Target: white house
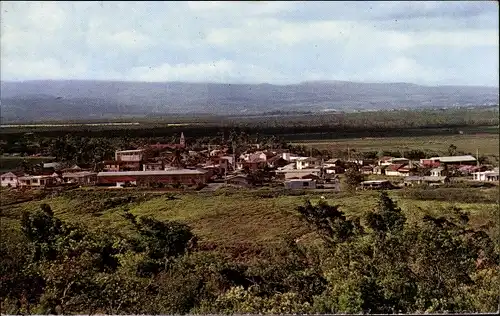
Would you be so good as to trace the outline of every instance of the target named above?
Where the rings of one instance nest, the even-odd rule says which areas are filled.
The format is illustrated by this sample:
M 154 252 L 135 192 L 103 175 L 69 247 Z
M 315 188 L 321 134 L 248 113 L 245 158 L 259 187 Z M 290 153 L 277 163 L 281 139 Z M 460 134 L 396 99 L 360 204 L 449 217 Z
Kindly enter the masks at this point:
M 297 159 L 301 158 L 301 157 L 294 154 L 288 153 L 282 153 L 282 158 L 287 161 L 291 162 L 295 162 Z
M 485 171 L 481 172 L 478 172 L 472 173 L 473 176 L 473 180 L 478 181 L 489 181 L 487 182 L 494 181 L 499 181 L 499 172 L 497 171 Z
M 319 159 L 311 157 L 301 157 L 296 160 L 296 169 L 299 170 L 307 168 L 315 168 L 320 166 L 321 165 L 321 161 Z
M 435 168 L 430 171 L 432 177 L 439 177 L 444 176 L 445 171 L 444 168 L 440 167 L 436 168 Z
M 144 156 L 144 150 L 142 149 L 138 149 L 134 150 L 124 150 L 116 151 L 115 154 L 115 159 L 116 161 L 135 162 L 139 162 L 143 160 Z
M 51 175 L 43 175 L 23 176 L 18 178 L 19 182 L 19 186 L 36 187 L 43 187 L 57 185 L 58 181 L 57 182 L 58 176 L 57 174 L 53 174 Z
M 3 173 L 0 177 L 1 181 L 1 186 L 4 187 L 12 187 L 14 188 L 19 186 L 19 180 L 17 175 L 12 172 L 8 172 L 4 174 Z

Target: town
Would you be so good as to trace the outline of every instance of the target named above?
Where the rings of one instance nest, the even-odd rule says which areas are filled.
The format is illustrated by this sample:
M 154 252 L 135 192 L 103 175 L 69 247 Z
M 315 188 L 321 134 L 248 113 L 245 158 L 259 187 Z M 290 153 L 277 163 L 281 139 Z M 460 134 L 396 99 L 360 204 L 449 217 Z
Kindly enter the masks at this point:
M 499 168 L 486 164 L 480 164 L 477 158 L 471 155 L 464 155 L 432 157 L 417 160 L 401 157 L 382 156 L 370 159 L 347 157 L 326 157 L 322 155 L 299 155 L 287 149 L 260 148 L 260 144 L 247 144 L 244 152 L 236 154 L 234 148 L 222 145 L 205 145 L 202 150 L 194 150 L 187 145 L 185 135 L 181 133 L 178 143 L 160 143 L 116 151 L 113 160 L 105 160 L 93 166 L 81 164 L 68 165 L 57 161 L 40 164 L 36 170 L 29 173 L 24 170 L 12 170 L 1 175 L 1 186 L 14 189 L 19 189 L 88 186 L 115 188 L 133 187 L 150 189 L 185 190 L 213 190 L 226 186 L 244 188 L 263 187 L 281 187 L 292 190 L 321 190 L 338 192 L 345 188 L 341 183 L 341 177 L 353 177 L 354 189 L 389 189 L 417 185 L 440 186 L 455 181 L 498 183 L 499 179 Z

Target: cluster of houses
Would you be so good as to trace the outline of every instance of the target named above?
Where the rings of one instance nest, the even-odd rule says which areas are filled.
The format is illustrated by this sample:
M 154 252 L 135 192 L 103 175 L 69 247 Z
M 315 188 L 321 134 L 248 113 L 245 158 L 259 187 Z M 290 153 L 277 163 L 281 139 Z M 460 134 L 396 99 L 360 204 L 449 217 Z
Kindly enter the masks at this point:
M 253 185 L 249 174 L 265 169 L 274 171 L 274 179 L 290 189 L 325 188 L 340 190 L 339 174 L 343 174 L 349 168 L 356 168 L 364 175 L 382 175 L 384 179 L 361 182 L 361 188 L 391 188 L 392 180 L 398 178 L 403 185 L 426 184 L 434 185 L 448 182 L 450 177 L 458 174 L 469 176 L 476 181 L 499 181 L 498 169 L 489 170 L 484 166 L 479 166 L 473 156 L 434 157 L 417 161 L 404 158 L 382 157 L 376 160 L 342 159 L 337 158 L 326 160 L 314 157 L 303 157 L 283 150 L 263 151 L 255 148 L 237 156 L 229 153 L 229 148 L 209 148 L 199 151 L 193 151 L 186 148 L 184 135 L 181 134 L 180 142 L 176 144 L 156 144 L 137 149 L 115 151 L 114 159 L 101 162 L 99 173 L 93 168 L 75 165 L 69 168 L 61 168 L 58 163 L 45 164 L 42 171 L 30 175 L 13 171 L 0 175 L 2 186 L 15 188 L 20 187 L 48 187 L 68 184 L 114 186 L 120 187 L 127 186 L 149 187 L 176 186 L 199 188 L 210 182 L 221 182 L 226 184 L 247 187 Z

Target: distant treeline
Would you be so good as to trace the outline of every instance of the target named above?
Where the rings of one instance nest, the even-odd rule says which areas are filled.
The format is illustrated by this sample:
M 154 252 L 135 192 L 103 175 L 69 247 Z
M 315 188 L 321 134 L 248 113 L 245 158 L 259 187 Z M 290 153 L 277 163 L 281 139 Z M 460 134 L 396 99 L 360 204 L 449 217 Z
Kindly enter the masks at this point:
M 499 116 L 498 106 L 494 108 L 459 109 L 408 111 L 388 111 L 353 113 L 286 115 L 276 115 L 237 117 L 217 117 L 213 116 L 187 117 L 178 116 L 170 118 L 164 117 L 160 119 L 144 119 L 130 120 L 141 124 L 129 126 L 102 126 L 34 127 L 24 127 L 2 128 L 1 140 L 5 141 L 29 133 L 34 133 L 41 137 L 57 137 L 64 133 L 69 133 L 75 136 L 100 137 L 172 137 L 183 131 L 187 137 L 210 137 L 228 133 L 233 130 L 241 131 L 251 135 L 273 135 L 283 137 L 288 140 L 332 138 L 369 137 L 414 136 L 457 134 L 465 129 L 476 128 L 475 132 L 488 132 L 481 127 L 494 125 L 497 129 L 487 129 L 491 132 L 498 132 Z M 173 124 L 186 124 L 181 126 Z

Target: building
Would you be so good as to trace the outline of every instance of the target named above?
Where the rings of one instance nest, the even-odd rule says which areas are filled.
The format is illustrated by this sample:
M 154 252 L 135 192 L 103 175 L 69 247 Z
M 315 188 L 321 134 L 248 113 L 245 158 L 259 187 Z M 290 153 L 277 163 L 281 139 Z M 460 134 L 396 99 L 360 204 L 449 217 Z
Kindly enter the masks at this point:
M 374 174 L 374 170 L 375 166 L 373 165 L 366 165 L 368 166 L 363 166 L 360 168 L 360 172 L 365 175 L 367 175 Z
M 285 188 L 288 189 L 316 189 L 316 180 L 310 179 L 292 179 L 284 182 Z
M 361 182 L 360 187 L 360 189 L 364 190 L 371 189 L 389 189 L 393 188 L 393 186 L 390 181 L 386 180 L 368 180 L 370 181 L 365 181 Z
M 147 162 L 142 165 L 143 168 L 141 169 L 144 171 L 155 171 L 162 170 L 164 169 L 164 165 L 163 162 L 159 161 L 155 162 Z
M 493 170 L 495 171 L 488 171 L 478 172 L 472 173 L 473 179 L 475 181 L 491 182 L 495 182 L 499 181 L 499 171 L 497 170 Z
M 422 184 L 444 184 L 449 182 L 449 178 L 445 176 L 409 176 L 404 179 L 404 185 L 406 186 L 410 186 Z
M 283 167 L 289 163 L 279 155 L 277 155 L 266 160 L 269 167 L 274 168 L 278 168 Z
M 73 184 L 88 185 L 92 185 L 96 183 L 97 181 L 97 173 L 93 172 L 85 171 L 80 172 L 62 173 L 62 178 L 64 183 Z
M 433 157 L 426 159 L 421 159 L 420 162 L 424 167 L 439 167 L 445 165 L 469 165 L 476 164 L 477 162 L 476 158 L 470 155 L 465 155 L 463 156 L 449 156 L 437 157 Z
M 390 176 L 408 176 L 410 172 L 408 165 L 404 164 L 391 164 L 390 166 L 389 164 L 385 170 L 385 175 Z
M 19 182 L 19 186 L 26 187 L 47 187 L 54 186 L 58 184 L 57 180 L 58 176 L 57 174 L 53 174 L 51 175 L 37 175 L 23 176 L 18 178 Z
M 195 185 L 204 184 L 208 181 L 210 174 L 206 170 L 180 169 L 174 169 L 172 170 L 150 171 L 129 171 L 107 172 L 101 172 L 97 174 L 98 183 L 104 185 L 111 185 L 122 186 L 128 184 L 140 186 L 148 186 L 156 184 L 185 185 Z
M 277 170 L 276 173 L 277 177 L 285 180 L 292 179 L 308 179 L 306 178 L 312 179 L 316 179 L 320 177 L 321 173 L 321 169 L 303 169 L 299 170 L 295 169 L 284 169 L 280 170 Z
M 321 166 L 321 160 L 316 158 L 310 157 L 301 157 L 296 160 L 296 169 L 299 170 L 309 168 L 316 168 Z
M 122 167 L 123 163 L 118 161 L 112 160 L 107 160 L 102 162 L 103 167 L 104 171 L 113 172 L 121 171 L 122 170 L 121 165 Z
M 302 157 L 286 152 L 284 153 L 282 153 L 282 158 L 287 161 L 290 162 L 294 162 L 298 159 Z
M 139 163 L 145 159 L 145 150 L 143 149 L 136 149 L 134 150 L 124 150 L 116 151 L 115 154 L 115 161 L 128 162 L 139 162 Z
M 444 176 L 446 172 L 444 168 L 440 167 L 436 168 L 434 168 L 430 170 L 430 175 L 433 177 L 439 177 Z
M 334 167 L 341 166 L 339 167 L 344 167 L 344 163 L 341 159 L 337 158 L 332 158 L 324 162 L 324 166 L 328 167 L 332 166 Z
M 17 174 L 13 172 L 8 172 L 6 173 L 1 175 L 0 178 L 1 182 L 0 182 L 2 187 L 10 187 L 15 188 L 19 186 L 19 177 L 25 175 L 20 173 Z
M 382 158 L 381 156 L 378 162 L 378 165 L 381 166 L 387 166 L 391 164 L 392 164 L 392 159 L 394 159 L 394 157 L 388 156 L 383 156 Z
M 337 166 L 328 165 L 328 166 L 323 168 L 324 172 L 328 174 L 341 174 L 345 173 L 345 168 L 341 166 L 337 165 Z

